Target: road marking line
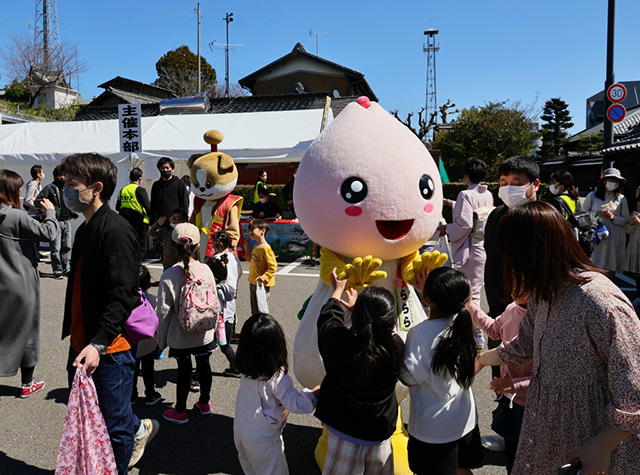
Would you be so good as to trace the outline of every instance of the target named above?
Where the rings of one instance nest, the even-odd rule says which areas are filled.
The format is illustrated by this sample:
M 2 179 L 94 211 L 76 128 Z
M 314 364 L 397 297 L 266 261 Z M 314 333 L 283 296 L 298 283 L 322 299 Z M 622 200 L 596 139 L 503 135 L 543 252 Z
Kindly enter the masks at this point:
M 308 258 L 304 257 L 300 257 L 293 262 L 288 265 L 284 268 L 276 273 L 276 275 L 281 275 L 288 274 L 297 267 L 304 262 Z

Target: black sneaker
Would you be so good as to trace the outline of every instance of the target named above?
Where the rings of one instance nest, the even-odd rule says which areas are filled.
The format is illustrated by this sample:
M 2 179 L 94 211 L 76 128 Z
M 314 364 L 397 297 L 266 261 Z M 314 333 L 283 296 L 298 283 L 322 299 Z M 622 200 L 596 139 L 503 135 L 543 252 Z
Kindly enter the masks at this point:
M 190 387 L 190 391 L 193 392 L 199 392 L 200 390 L 200 385 L 198 381 L 191 381 Z
M 145 402 L 146 406 L 152 406 L 163 400 L 161 394 L 156 391 L 153 395 L 154 396 L 146 396 L 145 398 Z
M 240 378 L 241 376 L 241 374 L 239 370 L 237 369 L 228 368 L 223 371 L 224 376 L 225 375 L 231 377 Z

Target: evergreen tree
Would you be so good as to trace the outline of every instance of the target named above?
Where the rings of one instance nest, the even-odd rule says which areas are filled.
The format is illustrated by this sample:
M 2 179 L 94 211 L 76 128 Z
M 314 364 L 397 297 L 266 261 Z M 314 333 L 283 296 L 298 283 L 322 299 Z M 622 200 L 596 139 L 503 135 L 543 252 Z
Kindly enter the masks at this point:
M 459 116 L 452 122 L 450 127 L 436 132 L 431 148 L 441 150 L 443 162 L 452 180 L 461 180 L 463 167 L 466 159 L 472 156 L 481 158 L 488 164 L 490 171 L 488 176 L 491 180 L 497 178 L 497 170 L 504 159 L 516 155 L 530 155 L 533 149 L 533 141 L 540 136 L 533 123 L 531 110 L 521 107 L 519 103 L 510 103 L 506 102 L 489 102 L 482 106 L 475 106 L 461 111 Z
M 192 96 L 198 93 L 198 66 L 197 55 L 192 52 L 186 45 L 184 45 L 168 52 L 160 58 L 156 64 L 158 78 L 153 84 L 170 90 L 180 97 Z M 201 84 L 202 92 L 206 92 L 213 96 L 216 96 L 216 71 L 201 55 Z
M 567 141 L 567 129 L 574 127 L 567 104 L 559 98 L 552 98 L 545 103 L 542 114 L 540 117 L 544 123 L 541 128 L 543 143 L 537 155 L 543 158 L 556 158 L 562 156 L 563 146 Z

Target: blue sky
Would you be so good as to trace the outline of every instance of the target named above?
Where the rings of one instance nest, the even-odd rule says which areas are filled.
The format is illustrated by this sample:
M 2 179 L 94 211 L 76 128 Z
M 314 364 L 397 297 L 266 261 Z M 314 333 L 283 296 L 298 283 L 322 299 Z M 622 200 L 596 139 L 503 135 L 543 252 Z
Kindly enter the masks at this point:
M 209 50 L 207 43 L 225 43 L 225 12 L 233 12 L 235 21 L 230 25 L 230 42 L 246 45 L 231 51 L 231 83 L 289 52 L 297 42 L 302 42 L 310 52 L 315 53 L 315 37 L 309 36 L 309 30 L 328 32 L 319 37 L 319 55 L 363 73 L 386 110 L 400 109 L 401 115 L 418 110 L 425 104 L 426 57 L 422 50 L 424 29 L 439 28 L 440 50 L 437 55 L 437 91 L 439 104 L 451 98 L 458 108 L 480 105 L 488 101 L 519 101 L 524 105 L 535 105 L 538 112 L 548 98 L 559 96 L 568 103 L 575 122 L 574 133 L 585 128 L 585 99 L 604 87 L 605 69 L 607 0 L 488 0 L 410 1 L 382 2 L 377 0 L 361 1 L 288 2 L 273 0 L 268 2 L 202 1 L 201 47 L 203 56 L 216 68 L 220 82 L 224 80 L 224 53 L 221 49 Z M 160 0 L 61 1 L 57 5 L 60 38 L 76 44 L 89 70 L 80 76 L 79 89 L 89 99 L 102 93 L 98 85 L 118 75 L 145 82 L 156 80 L 155 63 L 166 52 L 185 43 L 196 52 L 196 2 Z M 636 0 L 618 0 L 616 21 L 616 80 L 640 80 L 639 31 L 640 3 Z M 7 47 L 11 33 L 31 34 L 29 27 L 35 20 L 35 0 L 13 2 L 0 19 L 0 47 Z M 1 70 L 0 85 L 10 79 Z

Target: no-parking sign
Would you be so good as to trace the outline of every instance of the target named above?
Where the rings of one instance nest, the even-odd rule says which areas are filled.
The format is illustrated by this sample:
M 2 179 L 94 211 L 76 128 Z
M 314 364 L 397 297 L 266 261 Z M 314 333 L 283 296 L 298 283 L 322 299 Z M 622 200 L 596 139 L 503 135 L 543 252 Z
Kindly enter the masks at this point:
M 607 96 L 610 101 L 614 103 L 623 101 L 627 97 L 627 92 L 626 87 L 620 83 L 616 83 L 612 85 L 607 89 Z
M 621 104 L 612 104 L 607 110 L 607 118 L 612 122 L 616 123 L 622 121 L 626 115 L 626 111 L 625 107 Z

